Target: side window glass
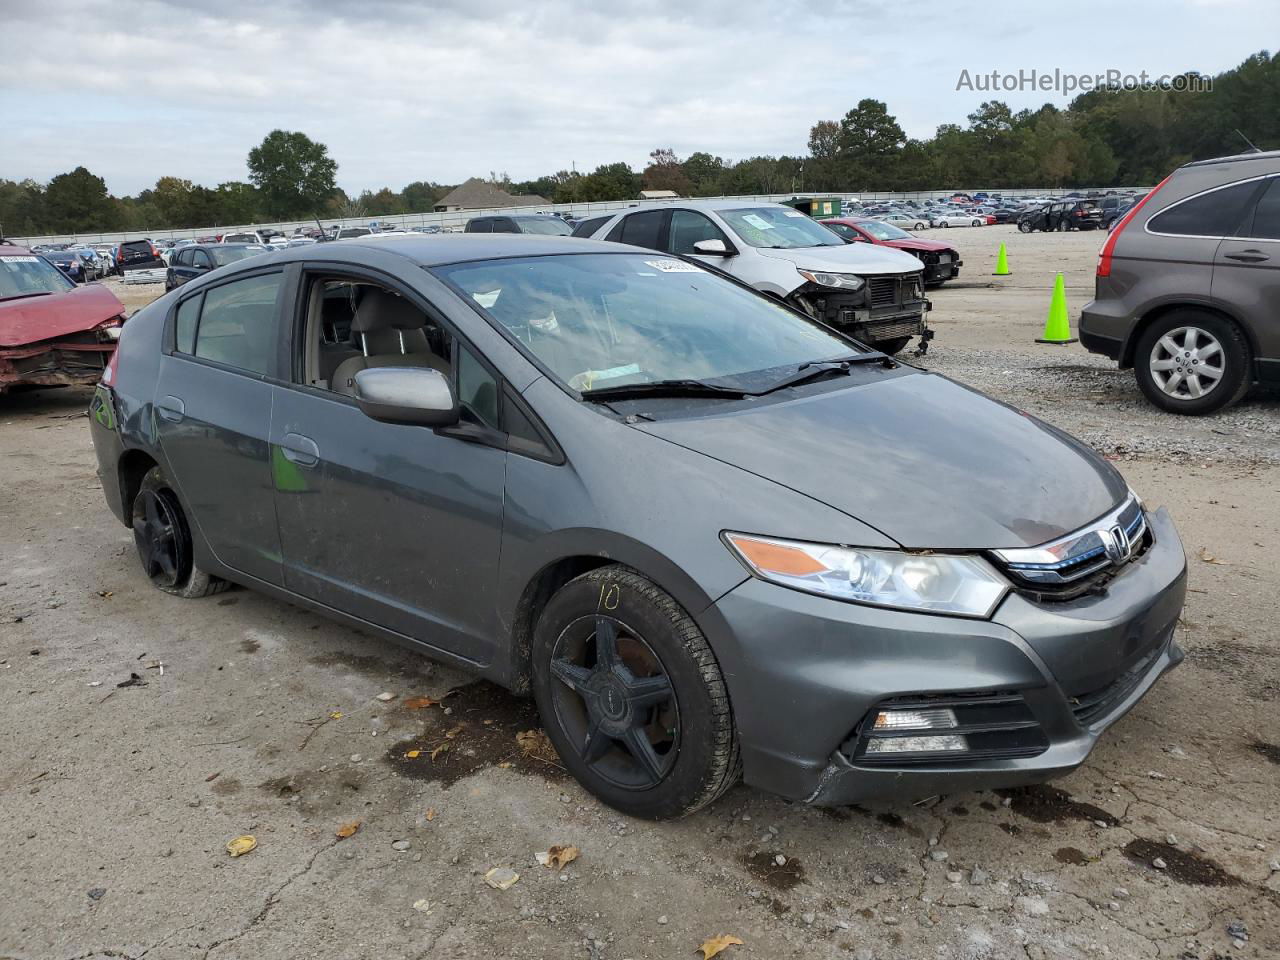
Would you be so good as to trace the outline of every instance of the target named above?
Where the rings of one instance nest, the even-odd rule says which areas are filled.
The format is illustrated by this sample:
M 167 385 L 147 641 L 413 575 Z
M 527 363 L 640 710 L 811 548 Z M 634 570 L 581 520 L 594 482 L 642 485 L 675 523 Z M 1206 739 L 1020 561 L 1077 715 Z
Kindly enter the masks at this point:
M 181 302 L 177 309 L 175 317 L 175 347 L 177 351 L 187 354 L 193 354 L 194 350 L 197 321 L 199 317 L 202 295 L 197 295 Z
M 273 273 L 231 282 L 206 291 L 195 343 L 195 355 L 251 372 L 265 375 L 270 369 L 275 343 L 277 297 L 282 283 L 282 273 Z
M 492 220 L 485 218 L 472 221 L 468 226 L 468 232 L 492 232 Z
M 1252 199 L 1259 186 L 1257 180 L 1221 188 L 1181 202 L 1154 216 L 1147 226 L 1151 232 L 1193 236 L 1222 237 L 1237 234 L 1245 220 Z
M 679 254 L 694 254 L 694 243 L 704 240 L 718 239 L 725 241 L 724 235 L 707 217 L 702 214 L 686 210 L 676 210 L 672 212 L 669 234 L 669 243 L 666 248 L 669 252 Z M 846 226 L 841 232 L 843 236 L 848 229 Z
M 498 385 L 494 377 L 479 361 L 472 352 L 459 342 L 455 341 L 457 388 L 459 404 L 474 415 L 482 423 L 496 429 L 500 426 Z
M 206 251 L 200 250 L 194 252 L 194 258 L 193 262 L 194 266 L 210 269 L 213 267 L 211 259 Z
M 510 233 L 514 233 L 519 232 L 513 220 L 505 218 L 496 218 L 493 222 L 493 232 Z
M 652 249 L 660 249 L 662 240 L 660 233 L 661 227 L 666 211 L 657 210 L 638 213 L 627 216 L 611 231 L 607 239 Z
M 1280 177 L 1271 178 L 1266 191 L 1259 200 L 1254 215 L 1251 236 L 1268 239 L 1280 239 Z

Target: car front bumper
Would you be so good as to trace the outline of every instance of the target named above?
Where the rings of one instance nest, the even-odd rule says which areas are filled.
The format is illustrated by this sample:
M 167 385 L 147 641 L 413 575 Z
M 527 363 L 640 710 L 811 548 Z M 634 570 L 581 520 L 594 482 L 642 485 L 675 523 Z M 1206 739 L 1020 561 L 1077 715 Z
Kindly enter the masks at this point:
M 746 782 L 796 800 L 831 806 L 876 798 L 912 799 L 937 793 L 1010 786 L 1053 779 L 1080 766 L 1102 734 L 1184 657 L 1172 636 L 1185 598 L 1186 563 L 1181 543 L 1166 511 L 1149 515 L 1155 542 L 1142 556 L 1128 564 L 1099 593 L 1064 602 L 1041 603 L 1011 592 L 990 621 L 937 616 L 846 603 L 750 579 L 717 601 L 709 630 L 724 670 L 739 729 Z M 980 696 L 1012 698 L 1031 716 L 1040 747 L 1023 755 L 958 754 L 928 761 L 859 755 L 870 716 L 888 700 Z

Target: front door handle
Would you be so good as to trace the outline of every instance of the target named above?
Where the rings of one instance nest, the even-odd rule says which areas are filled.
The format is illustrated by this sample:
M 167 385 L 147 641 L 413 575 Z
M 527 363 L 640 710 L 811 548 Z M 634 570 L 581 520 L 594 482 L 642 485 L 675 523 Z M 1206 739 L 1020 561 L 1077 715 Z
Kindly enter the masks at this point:
M 155 405 L 159 416 L 164 420 L 175 423 L 181 423 L 185 417 L 185 406 L 182 399 L 168 394 Z
M 1238 253 L 1229 253 L 1224 255 L 1225 258 L 1237 261 L 1250 263 L 1266 261 L 1270 258 L 1257 249 L 1251 249 Z
M 311 438 L 295 433 L 286 433 L 282 439 L 280 447 L 285 458 L 297 465 L 307 467 L 316 465 L 319 461 L 319 447 Z

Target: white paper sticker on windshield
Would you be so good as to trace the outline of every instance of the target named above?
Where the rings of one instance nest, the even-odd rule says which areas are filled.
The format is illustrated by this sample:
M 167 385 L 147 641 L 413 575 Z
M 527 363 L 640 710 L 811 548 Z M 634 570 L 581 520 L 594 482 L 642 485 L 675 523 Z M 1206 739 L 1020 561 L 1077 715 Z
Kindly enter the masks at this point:
M 799 211 L 792 210 L 790 211 L 785 211 L 784 216 L 796 218 L 802 218 L 807 215 Z
M 665 273 L 682 273 L 686 272 L 695 273 L 700 269 L 689 263 L 678 260 L 654 260 L 652 261 L 644 261 L 646 265 Z
M 758 229 L 765 230 L 773 229 L 773 226 L 759 216 L 754 214 L 745 214 L 742 219 Z
M 39 258 L 33 255 L 20 255 L 16 256 L 10 255 L 5 256 L 0 256 L 0 262 L 24 263 L 29 262 L 38 262 Z

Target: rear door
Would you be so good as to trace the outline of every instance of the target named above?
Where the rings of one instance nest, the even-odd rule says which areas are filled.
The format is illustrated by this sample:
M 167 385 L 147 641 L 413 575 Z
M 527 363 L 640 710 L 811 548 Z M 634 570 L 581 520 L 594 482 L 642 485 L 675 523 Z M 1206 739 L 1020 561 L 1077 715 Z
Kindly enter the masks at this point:
M 274 585 L 283 581 L 268 451 L 272 390 L 268 380 L 278 372 L 278 318 L 286 287 L 283 269 L 236 276 L 179 300 L 170 315 L 155 396 L 156 427 L 168 473 L 182 495 L 187 512 L 218 560 L 233 569 Z
M 1263 181 L 1261 190 L 1238 235 L 1226 236 L 1216 250 L 1213 277 L 1213 297 L 1234 308 L 1233 312 L 1247 324 L 1258 352 L 1258 376 L 1265 380 L 1280 380 L 1280 176 L 1273 176 Z

